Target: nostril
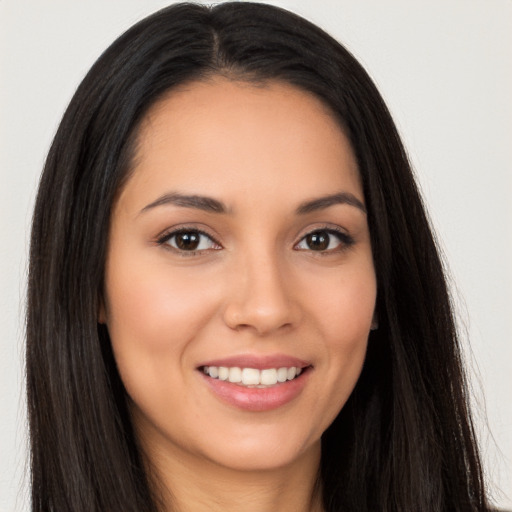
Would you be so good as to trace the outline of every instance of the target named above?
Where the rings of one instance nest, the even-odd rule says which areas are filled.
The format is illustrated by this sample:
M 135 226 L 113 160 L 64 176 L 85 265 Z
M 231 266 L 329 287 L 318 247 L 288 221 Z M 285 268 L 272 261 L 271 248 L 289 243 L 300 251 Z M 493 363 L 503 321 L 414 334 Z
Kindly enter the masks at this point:
M 232 303 L 224 310 L 224 321 L 229 328 L 236 331 L 253 330 L 259 335 L 265 335 L 280 330 L 293 328 L 297 316 L 294 311 L 294 308 L 286 304 L 257 304 L 254 298 L 244 303 Z

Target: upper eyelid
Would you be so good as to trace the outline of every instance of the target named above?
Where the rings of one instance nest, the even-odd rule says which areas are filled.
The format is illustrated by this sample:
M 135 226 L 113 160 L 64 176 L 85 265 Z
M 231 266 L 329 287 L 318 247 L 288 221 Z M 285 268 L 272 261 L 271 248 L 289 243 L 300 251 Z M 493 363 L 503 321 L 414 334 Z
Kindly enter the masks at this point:
M 317 227 L 310 229 L 302 235 L 300 237 L 296 243 L 295 241 L 294 248 L 295 248 L 304 241 L 307 236 L 312 234 L 316 232 L 326 232 L 338 238 L 341 245 L 347 248 L 351 246 L 356 242 L 353 236 L 345 229 L 338 226 L 332 226 Z M 318 254 L 327 254 L 332 251 L 314 251 Z
M 212 251 L 218 251 L 224 247 L 211 235 L 203 230 L 196 228 L 191 228 L 181 227 L 179 228 L 172 228 L 165 231 L 156 239 L 156 245 L 168 251 L 170 251 L 177 255 L 184 257 L 190 257 L 209 254 Z M 209 239 L 212 244 L 218 247 L 212 247 L 200 249 L 194 249 L 186 250 L 175 247 L 169 241 L 181 233 L 186 233 L 188 232 L 195 232 L 202 236 L 204 236 Z
M 223 247 L 223 244 L 219 242 L 219 237 L 213 234 L 205 227 L 194 225 L 181 225 L 168 228 L 155 237 L 156 243 L 163 243 L 179 233 L 190 231 L 196 232 L 208 237 L 216 244 Z M 319 231 L 326 231 L 335 235 L 345 236 L 343 237 L 353 238 L 347 229 L 335 224 L 322 223 L 313 227 L 309 227 L 301 231 L 301 233 L 294 239 L 296 240 L 293 244 L 294 247 L 303 240 L 306 236 Z
M 156 241 L 160 243 L 169 239 L 178 234 L 185 232 L 196 232 L 209 238 L 214 242 L 219 245 L 221 245 L 217 237 L 205 229 L 201 227 L 193 226 L 186 226 L 172 227 L 168 228 L 155 237 Z
M 346 229 L 340 226 L 333 224 L 321 224 L 314 227 L 310 227 L 305 230 L 302 230 L 300 235 L 298 237 L 298 241 L 302 240 L 302 239 L 310 234 L 320 231 L 325 231 L 349 237 L 351 237 L 350 232 Z

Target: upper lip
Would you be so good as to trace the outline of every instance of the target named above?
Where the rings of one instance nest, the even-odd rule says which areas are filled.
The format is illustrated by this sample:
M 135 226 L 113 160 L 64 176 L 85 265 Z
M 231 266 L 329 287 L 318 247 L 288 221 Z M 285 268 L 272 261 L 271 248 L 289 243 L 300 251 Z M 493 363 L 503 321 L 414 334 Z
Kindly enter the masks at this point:
M 306 367 L 311 366 L 311 363 L 290 355 L 280 354 L 263 355 L 243 354 L 205 361 L 197 366 L 200 368 L 205 366 L 226 367 L 255 368 L 260 370 L 272 368 L 291 367 L 305 368 Z

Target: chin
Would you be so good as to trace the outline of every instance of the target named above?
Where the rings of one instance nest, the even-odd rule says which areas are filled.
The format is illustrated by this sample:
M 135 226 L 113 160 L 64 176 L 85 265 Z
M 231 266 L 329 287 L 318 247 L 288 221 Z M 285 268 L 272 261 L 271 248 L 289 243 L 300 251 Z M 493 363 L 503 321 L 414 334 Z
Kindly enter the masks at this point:
M 277 470 L 294 464 L 302 460 L 320 459 L 321 443 L 319 435 L 313 440 L 308 436 L 300 435 L 295 437 L 288 431 L 283 434 L 282 432 L 276 433 L 267 432 L 255 433 L 251 435 L 226 437 L 222 442 L 206 448 L 204 454 L 211 462 L 228 469 L 251 472 L 260 472 Z

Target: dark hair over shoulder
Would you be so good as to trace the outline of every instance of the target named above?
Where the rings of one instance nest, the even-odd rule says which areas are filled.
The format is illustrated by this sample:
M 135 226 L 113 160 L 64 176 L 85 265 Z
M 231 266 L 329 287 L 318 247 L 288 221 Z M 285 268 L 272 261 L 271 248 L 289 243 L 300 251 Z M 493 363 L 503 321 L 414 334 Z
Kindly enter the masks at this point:
M 469 411 L 456 331 L 442 263 L 403 147 L 384 102 L 366 72 L 344 47 L 311 23 L 287 11 L 262 4 L 236 2 L 210 7 L 188 4 L 175 4 L 137 23 L 109 47 L 86 76 L 67 109 L 53 143 L 42 176 L 34 214 L 31 241 L 27 325 L 27 384 L 31 447 L 33 512 L 157 511 L 159 506 L 130 422 L 124 389 L 115 365 L 106 328 L 96 322 L 102 294 L 110 215 L 117 195 L 128 175 L 139 124 L 149 108 L 174 86 L 218 74 L 247 82 L 284 81 L 314 94 L 328 105 L 350 140 L 356 156 L 364 190 L 377 279 L 379 329 L 371 333 L 364 369 L 352 396 L 323 437 L 321 475 L 326 511 L 487 511 L 482 473 Z

